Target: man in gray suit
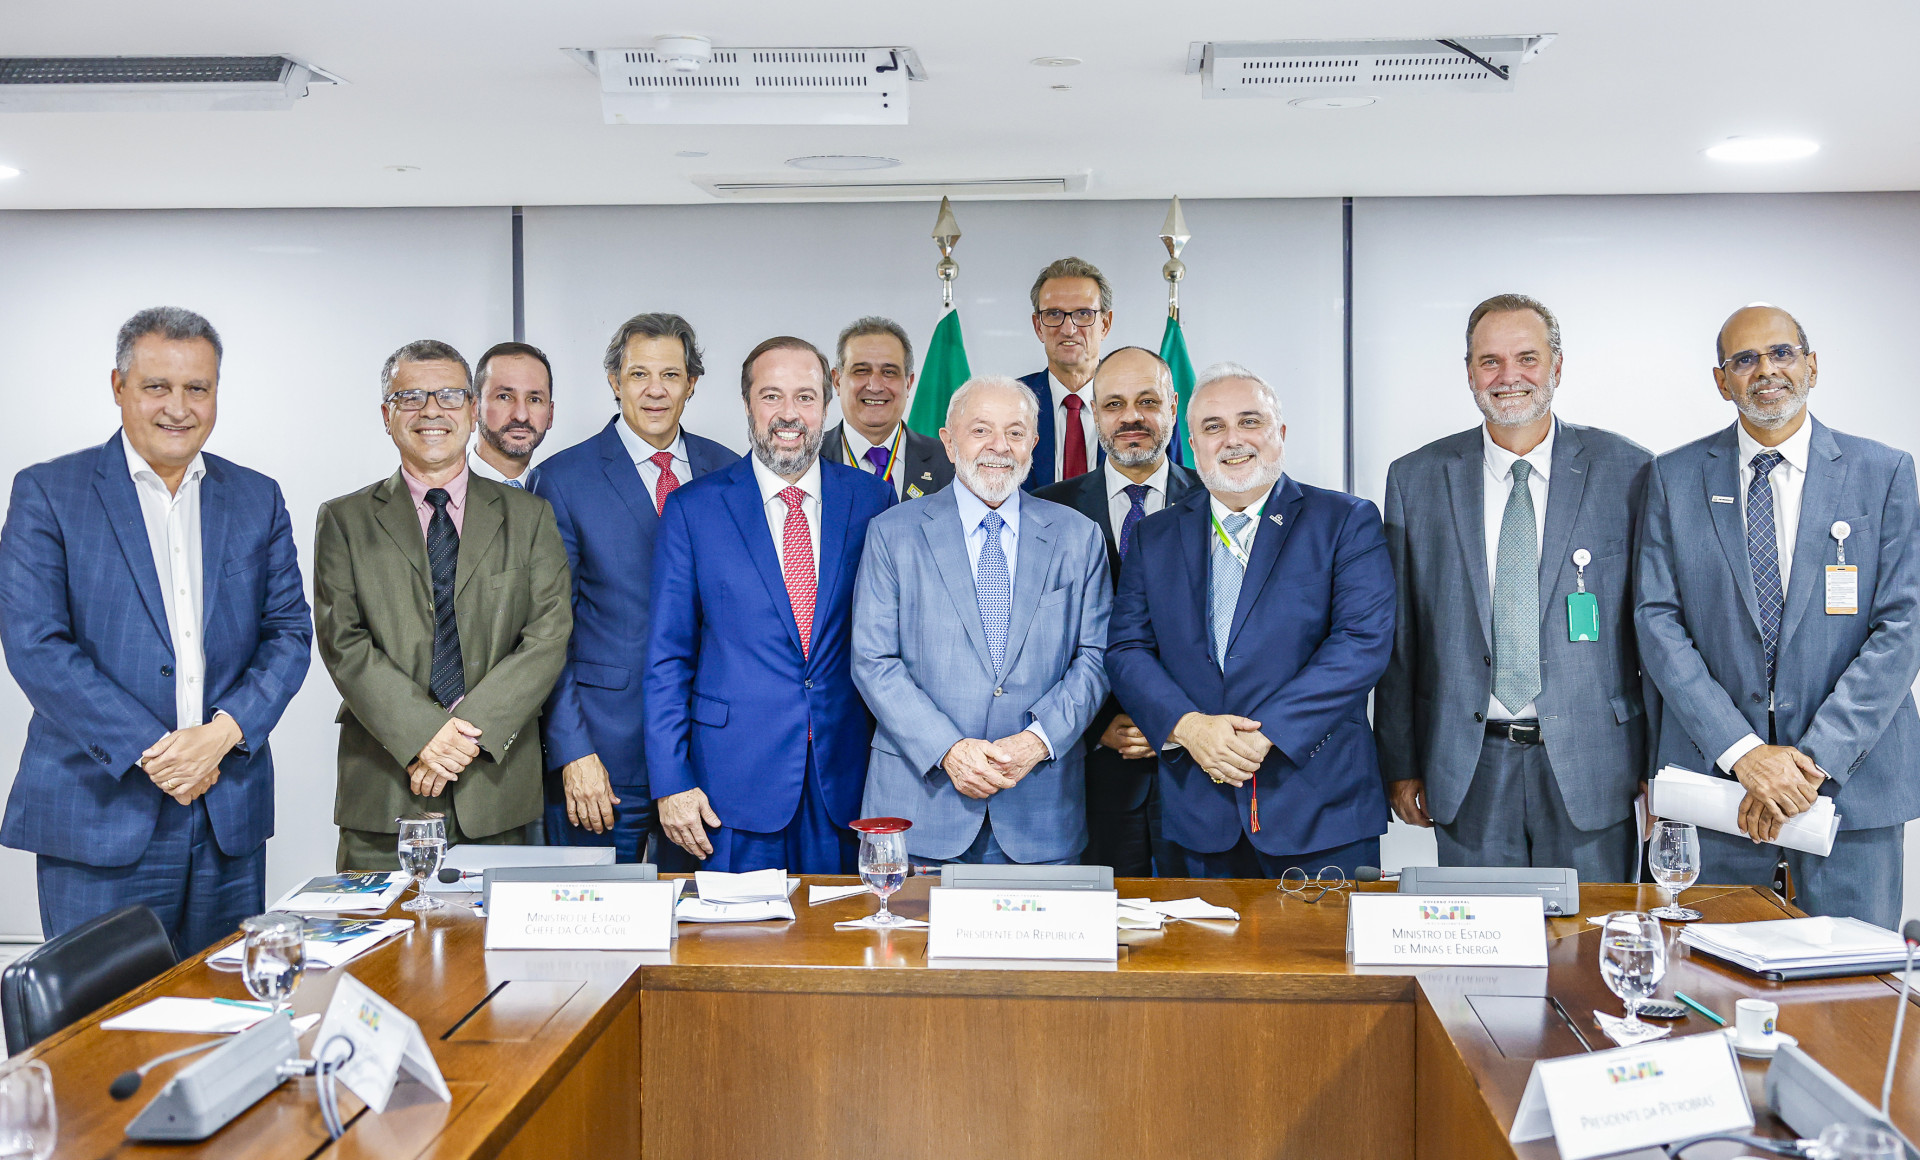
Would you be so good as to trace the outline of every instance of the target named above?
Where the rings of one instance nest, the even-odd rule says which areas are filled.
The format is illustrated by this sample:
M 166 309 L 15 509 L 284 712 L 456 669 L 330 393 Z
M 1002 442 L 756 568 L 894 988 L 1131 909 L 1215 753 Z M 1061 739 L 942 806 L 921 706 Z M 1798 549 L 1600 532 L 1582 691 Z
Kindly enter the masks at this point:
M 1551 408 L 1563 363 L 1559 327 L 1548 307 L 1525 295 L 1503 294 L 1479 304 L 1470 315 L 1466 331 L 1468 385 L 1486 423 L 1425 446 L 1391 464 L 1384 519 L 1396 580 L 1396 632 L 1392 658 L 1376 692 L 1374 721 L 1381 771 L 1396 815 L 1413 826 L 1434 827 L 1442 865 L 1573 867 L 1585 881 L 1619 882 L 1634 878 L 1637 848 L 1634 799 L 1647 774 L 1646 719 L 1633 624 L 1631 552 L 1651 453 L 1616 433 L 1556 421 Z
M 1766 884 L 1783 855 L 1791 870 L 1799 907 L 1813 914 L 1857 917 L 1891 930 L 1900 921 L 1904 823 L 1920 815 L 1920 718 L 1910 689 L 1920 668 L 1920 552 L 1916 552 L 1916 479 L 1912 456 L 1880 443 L 1832 431 L 1806 411 L 1818 368 L 1803 327 L 1779 308 L 1759 304 L 1736 311 L 1723 326 L 1716 344 L 1718 390 L 1739 412 L 1734 425 L 1658 457 L 1649 482 L 1638 570 L 1636 621 L 1643 663 L 1662 694 L 1658 762 L 1733 776 L 1746 790 L 1738 821 L 1747 837 L 1702 833 L 1705 882 Z M 1813 805 L 1816 794 L 1832 796 L 1843 827 L 1825 859 L 1771 844 L 1783 823 Z
M 866 815 L 910 818 L 907 850 L 916 861 L 1068 864 L 1086 845 L 1082 735 L 1109 690 L 1102 662 L 1112 597 L 1105 545 L 1098 525 L 1076 511 L 1022 494 L 1036 442 L 1038 405 L 1030 391 L 1011 378 L 983 377 L 966 382 L 951 398 L 941 439 L 956 469 L 956 485 L 893 508 L 870 521 L 853 606 L 854 681 L 877 719 L 862 809 Z

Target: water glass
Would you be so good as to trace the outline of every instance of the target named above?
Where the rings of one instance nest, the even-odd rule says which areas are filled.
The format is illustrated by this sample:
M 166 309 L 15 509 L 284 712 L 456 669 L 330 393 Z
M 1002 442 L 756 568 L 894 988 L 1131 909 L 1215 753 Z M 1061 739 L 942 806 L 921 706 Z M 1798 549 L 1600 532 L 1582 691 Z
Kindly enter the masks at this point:
M 1859 1125 L 1835 1124 L 1826 1128 L 1820 1135 L 1813 1155 L 1823 1160 L 1903 1160 L 1904 1151 L 1897 1137 L 1883 1129 Z
M 1664 819 L 1655 822 L 1650 833 L 1647 852 L 1648 867 L 1660 889 L 1668 896 L 1668 903 L 1649 912 L 1655 916 L 1672 921 L 1691 921 L 1701 919 L 1701 912 L 1678 906 L 1678 894 L 1698 881 L 1701 871 L 1701 850 L 1698 832 L 1694 824 Z
M 416 894 L 415 898 L 403 904 L 402 909 L 415 912 L 429 911 L 438 908 L 443 904 L 424 893 L 424 883 L 438 873 L 446 848 L 444 817 L 437 815 L 397 818 L 398 830 L 397 843 L 400 866 L 412 879 Z
M 908 820 L 895 818 L 872 818 L 855 821 L 850 825 L 859 833 L 858 866 L 861 880 L 880 897 L 880 907 L 869 921 L 876 927 L 897 926 L 904 921 L 890 911 L 889 899 L 903 884 L 909 872 L 904 833 L 912 825 Z
M 1627 1031 L 1637 1034 L 1647 1028 L 1638 1018 L 1639 1006 L 1654 993 L 1666 973 L 1667 955 L 1663 932 L 1658 920 L 1643 912 L 1615 912 L 1606 916 L 1601 928 L 1599 964 L 1602 977 L 1610 991 L 1620 998 L 1625 1006 Z
M 52 1154 L 57 1136 L 57 1118 L 50 1070 L 44 1062 L 35 1059 L 0 1070 L 0 1160 L 44 1160 Z
M 297 988 L 305 969 L 304 928 L 299 916 L 282 912 L 272 912 L 243 920 L 240 928 L 244 934 L 242 977 L 247 990 L 257 1000 L 271 1004 L 274 1014 L 278 1014 Z

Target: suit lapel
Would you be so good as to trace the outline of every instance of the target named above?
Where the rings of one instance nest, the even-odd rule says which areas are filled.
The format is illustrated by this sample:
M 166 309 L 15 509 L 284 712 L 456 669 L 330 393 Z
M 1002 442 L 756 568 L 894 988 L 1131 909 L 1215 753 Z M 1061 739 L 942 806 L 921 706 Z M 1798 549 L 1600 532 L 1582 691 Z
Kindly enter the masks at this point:
M 1455 522 L 1456 540 L 1461 550 L 1468 580 L 1468 590 L 1486 645 L 1491 648 L 1490 604 L 1490 581 L 1486 556 L 1485 498 L 1484 483 L 1484 449 L 1477 438 L 1445 465 L 1450 508 Z
M 724 469 L 743 458 L 724 446 L 688 432 L 682 428 L 682 439 L 687 452 L 690 475 L 695 478 Z
M 1018 554 L 1014 576 L 1007 651 L 1002 672 L 1011 672 L 1027 638 L 1049 571 L 1056 531 L 1041 502 L 1021 498 L 1021 524 L 1017 544 Z
M 840 579 L 852 507 L 852 490 L 842 473 L 828 470 L 824 464 L 821 474 L 821 491 L 816 610 L 813 625 L 813 639 L 810 648 L 819 641 L 826 606 Z
M 1189 494 L 1200 487 L 1197 477 L 1191 470 L 1176 463 L 1169 466 L 1165 507 L 1173 507 L 1186 499 Z
M 427 567 L 425 537 L 410 495 L 400 472 L 396 470 L 395 474 L 373 492 L 372 498 L 376 507 L 376 519 L 417 574 L 430 582 Z
M 126 452 L 121 441 L 125 436 L 117 434 L 99 449 L 96 472 L 95 488 L 105 507 L 124 556 L 136 580 L 136 587 L 160 637 L 171 651 L 172 641 L 144 517 L 133 481 L 127 470 Z
M 1571 591 L 1573 586 L 1559 583 L 1563 570 L 1570 567 L 1571 542 L 1587 479 L 1587 466 L 1583 443 L 1577 431 L 1560 423 L 1552 455 L 1544 536 L 1539 567 L 1539 586 L 1541 617 L 1543 624 L 1554 604 L 1555 594 L 1562 590 Z
M 615 415 L 613 419 L 597 438 L 603 462 L 603 471 L 611 487 L 627 506 L 636 521 L 644 525 L 658 520 L 656 507 L 641 478 L 632 458 L 614 426 L 625 421 L 621 415 Z
M 1254 538 L 1253 547 L 1242 582 L 1228 638 L 1229 649 L 1247 620 L 1285 543 L 1297 523 L 1298 513 L 1304 502 L 1304 494 L 1297 483 L 1284 475 L 1271 492 L 1261 511 L 1262 525 Z
M 906 444 L 903 468 L 907 472 L 898 494 L 902 500 L 914 498 L 906 489 L 910 487 L 918 487 L 922 496 L 931 494 L 941 486 L 933 471 L 936 455 L 945 456 L 937 440 L 924 440 L 910 430 L 906 433 Z
M 966 530 L 961 526 L 954 487 L 936 493 L 926 507 L 922 533 L 962 624 L 974 646 L 984 668 L 992 667 L 979 612 L 973 574 L 965 541 Z
M 1056 481 L 1058 477 L 1054 448 L 1055 440 L 1049 372 L 1045 370 L 1021 380 L 1034 394 L 1038 403 L 1037 440 L 1033 454 L 1031 473 L 1023 488 L 1029 491 Z
M 735 471 L 725 484 L 726 505 L 735 522 L 743 545 L 761 578 L 774 607 L 780 615 L 790 641 L 796 653 L 801 651 L 798 629 L 777 554 L 775 550 L 756 478 L 747 460 L 740 460 L 746 468 Z M 825 557 L 825 540 L 823 527 L 822 556 Z
M 1207 493 L 1203 489 L 1191 496 L 1179 518 L 1181 556 L 1185 560 L 1188 573 L 1187 591 L 1191 597 L 1196 618 L 1194 622 L 1200 626 L 1203 641 L 1209 632 L 1211 622 L 1209 613 L 1210 507 Z M 1206 643 L 1207 655 L 1212 656 L 1210 640 Z
M 503 499 L 494 488 L 506 485 L 487 486 L 493 482 L 469 475 L 456 567 L 455 590 L 456 597 L 483 567 L 491 545 L 502 529 L 504 521 Z
M 1822 589 L 1821 600 L 1824 609 L 1826 542 L 1846 485 L 1848 466 L 1828 428 L 1809 417 L 1814 426 L 1809 446 L 1808 466 L 1803 487 L 1800 513 L 1779 646 L 1782 655 L 1796 630 L 1812 605 L 1816 589 Z
M 1703 497 L 1737 590 L 1741 594 L 1755 629 L 1760 627 L 1760 619 L 1745 539 L 1744 521 L 1740 508 L 1740 489 L 1738 443 L 1734 428 L 1730 426 L 1708 445 L 1708 456 L 1702 464 Z M 1714 496 L 1728 498 L 1733 502 L 1714 502 Z
M 200 480 L 199 509 L 202 586 L 202 640 L 204 645 L 216 610 L 221 606 L 221 589 L 225 574 L 224 563 L 230 554 L 228 548 L 229 507 L 224 472 L 214 459 L 206 458 L 206 474 Z

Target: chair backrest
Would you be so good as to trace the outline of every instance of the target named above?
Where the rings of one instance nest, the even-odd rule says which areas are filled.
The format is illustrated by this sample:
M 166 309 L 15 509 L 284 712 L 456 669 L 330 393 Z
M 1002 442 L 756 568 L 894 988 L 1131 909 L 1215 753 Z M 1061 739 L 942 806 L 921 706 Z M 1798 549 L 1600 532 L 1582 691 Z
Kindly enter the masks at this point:
M 153 911 L 144 905 L 134 905 L 100 916 L 37 947 L 7 966 L 0 976 L 0 1010 L 9 1054 L 20 1052 L 173 967 L 178 961 L 165 929 Z

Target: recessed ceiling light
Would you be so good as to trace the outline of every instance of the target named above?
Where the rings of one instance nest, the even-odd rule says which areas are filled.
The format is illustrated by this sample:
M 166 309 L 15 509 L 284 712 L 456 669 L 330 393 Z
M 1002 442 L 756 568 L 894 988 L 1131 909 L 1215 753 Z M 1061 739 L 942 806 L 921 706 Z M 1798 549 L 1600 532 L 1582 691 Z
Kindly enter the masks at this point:
M 804 170 L 839 171 L 877 170 L 897 167 L 901 163 L 896 159 L 878 156 L 860 155 L 812 155 L 787 159 L 785 164 L 790 167 Z
M 15 178 L 21 175 L 22 170 L 14 167 L 0 165 L 0 180 Z
M 1066 84 L 1057 84 L 1049 86 L 1052 91 L 1061 92 L 1070 91 L 1073 86 Z
M 1066 56 L 1042 56 L 1031 59 L 1030 64 L 1034 66 L 1055 68 L 1077 66 L 1083 63 L 1081 58 Z
M 1767 162 L 1796 160 L 1810 156 L 1819 150 L 1818 142 L 1800 138 L 1733 137 L 1704 150 L 1705 156 L 1718 161 L 1741 162 Z
M 693 159 L 708 157 L 708 152 L 703 150 L 689 150 L 676 151 L 675 156 L 680 158 Z
M 417 172 L 420 170 L 420 166 L 412 165 L 399 164 L 397 165 L 390 165 L 383 167 L 386 171 L 390 172 L 403 174 Z
M 1369 96 L 1333 96 L 1332 97 L 1302 98 L 1293 100 L 1289 103 L 1294 107 L 1312 110 L 1336 110 L 1366 107 L 1376 103 L 1377 98 Z

